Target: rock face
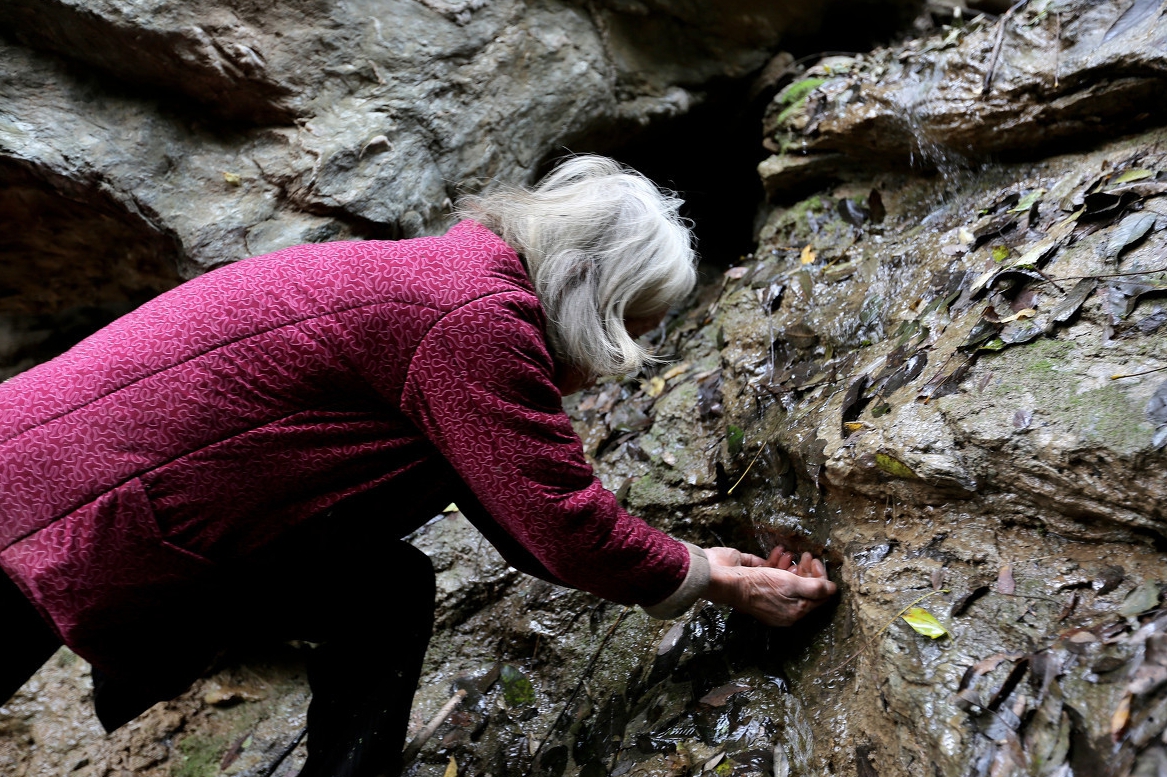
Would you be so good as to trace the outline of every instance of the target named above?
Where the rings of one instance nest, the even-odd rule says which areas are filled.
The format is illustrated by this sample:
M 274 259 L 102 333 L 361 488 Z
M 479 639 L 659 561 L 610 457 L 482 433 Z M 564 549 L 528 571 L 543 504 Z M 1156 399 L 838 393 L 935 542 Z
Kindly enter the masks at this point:
M 951 27 L 942 38 L 923 39 L 894 50 L 885 49 L 856 57 L 834 57 L 813 68 L 776 98 L 765 121 L 766 146 L 777 154 L 763 163 L 760 170 L 767 189 L 773 193 L 840 176 L 840 169 L 870 166 L 950 170 L 999 155 L 1046 156 L 1068 146 L 1094 143 L 1100 137 L 1163 121 L 1164 107 L 1158 96 L 1167 82 L 1167 21 L 1150 2 L 1134 2 L 1125 8 L 1106 2 L 1081 7 L 1075 3 L 1032 2 L 996 21 L 980 17 L 965 26 Z
M 780 39 L 817 27 L 828 8 L 747 0 L 716 4 L 475 0 L 303 0 L 274 4 L 210 0 L 188 3 L 131 2 L 127 0 L 2 0 L 6 40 L 0 40 L 0 183 L 6 191 L 4 215 L 11 225 L 37 224 L 36 233 L 5 242 L 0 365 L 9 373 L 54 353 L 46 328 L 65 328 L 84 311 L 99 308 L 119 312 L 176 282 L 223 263 L 305 242 L 363 237 L 398 238 L 442 231 L 458 194 L 529 180 L 548 157 L 574 145 L 610 147 L 650 124 L 688 112 L 713 79 L 737 78 L 761 66 Z M 844 0 L 834 8 L 883 7 L 893 16 L 914 3 Z M 37 288 L 48 273 L 53 292 Z
M 767 124 L 768 143 L 781 152 L 762 169 L 777 204 L 764 210 L 757 249 L 728 272 L 717 270 L 689 306 L 650 339 L 677 359 L 642 379 L 606 382 L 567 403 L 598 472 L 633 512 L 686 539 L 765 552 L 778 543 L 823 555 L 842 592 L 836 605 L 791 630 L 769 630 L 708 605 L 670 624 L 510 572 L 456 513 L 427 525 L 412 539 L 436 560 L 442 611 L 413 715 L 416 731 L 459 689 L 468 692 L 406 774 L 439 777 L 455 762 L 459 774 L 806 776 L 1162 775 L 1167 761 L 1167 523 L 1163 450 L 1167 441 L 1167 136 L 1150 101 L 1132 116 L 1117 108 L 1156 85 L 1160 3 L 1101 4 L 1082 1 L 1028 4 L 1003 21 L 941 29 L 895 48 L 815 64 L 777 96 Z M 357 216 L 361 194 L 379 180 L 368 154 L 390 155 L 404 139 L 359 118 L 369 92 L 346 96 L 356 130 L 297 90 L 264 92 L 270 108 L 311 117 L 292 128 L 250 115 L 204 124 L 159 97 L 145 102 L 44 55 L 13 47 L 9 72 L 41 73 L 48 98 L 76 108 L 73 124 L 29 111 L 0 123 L 11 201 L 49 224 L 26 231 L 29 251 L 54 237 L 75 202 L 86 228 L 142 246 L 125 265 L 110 248 L 101 282 L 124 297 L 161 280 L 162 258 L 184 255 L 190 273 L 219 249 L 319 228 L 327 236 L 411 233 L 398 216 Z M 299 734 L 306 697 L 295 653 L 233 656 L 189 693 L 103 740 L 85 708 L 85 669 L 63 652 L 0 716 L 0 763 L 7 774 L 250 775 L 293 775 L 304 748 L 279 761 Z M 721 46 L 748 46 L 759 21 L 710 20 L 707 6 L 612 3 L 537 7 L 532 13 L 568 13 L 603 46 L 593 61 L 610 75 L 602 125 L 623 132 L 711 66 L 635 44 L 631 18 L 650 19 L 680 42 L 704 24 Z M 466 157 L 431 151 L 434 164 L 491 159 L 518 180 L 538 161 L 514 156 L 503 132 L 459 135 Z M 502 6 L 425 6 L 454 27 L 485 24 Z M 148 149 L 179 149 L 150 176 L 133 166 L 126 137 Z M 472 47 L 440 67 L 497 69 L 499 95 L 516 82 Z M 985 112 L 971 98 L 1001 30 L 1002 44 Z M 171 168 L 215 193 L 204 201 L 165 187 Z M 1140 130 L 1124 138 L 1069 119 L 1094 115 Z M 54 152 L 53 135 L 92 145 L 92 157 Z M 1077 143 L 1075 153 L 1045 153 L 1052 140 Z M 180 214 L 216 204 L 219 221 Z M 350 82 L 375 91 L 384 85 L 349 72 Z M 938 175 L 912 164 L 924 149 Z M 983 164 L 982 153 L 1024 158 Z M 946 115 L 965 132 L 945 135 Z M 267 63 L 277 55 L 248 43 Z M 558 124 L 541 137 L 568 137 Z

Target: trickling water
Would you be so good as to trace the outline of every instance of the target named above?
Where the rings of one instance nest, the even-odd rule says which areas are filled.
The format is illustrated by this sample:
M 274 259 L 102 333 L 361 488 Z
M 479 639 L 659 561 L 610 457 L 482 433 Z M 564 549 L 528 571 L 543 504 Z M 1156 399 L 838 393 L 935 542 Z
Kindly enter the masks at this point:
M 925 114 L 929 98 L 935 93 L 946 76 L 948 57 L 942 54 L 929 66 L 926 75 L 917 72 L 918 80 L 904 80 L 909 86 L 904 86 L 894 92 L 893 98 L 911 140 L 910 161 L 912 167 L 923 169 L 935 168 L 949 189 L 957 188 L 963 181 L 965 174 L 972 166 L 969 159 L 955 149 L 936 141 L 926 129 L 921 117 Z

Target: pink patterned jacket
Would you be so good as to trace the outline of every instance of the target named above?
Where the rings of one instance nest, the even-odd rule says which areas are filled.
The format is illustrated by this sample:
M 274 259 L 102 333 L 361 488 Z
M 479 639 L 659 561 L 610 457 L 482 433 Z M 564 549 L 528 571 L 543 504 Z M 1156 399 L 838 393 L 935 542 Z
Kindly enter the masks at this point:
M 468 487 L 485 508 L 480 526 L 514 564 L 618 602 L 651 605 L 676 595 L 690 570 L 690 550 L 622 510 L 588 467 L 553 382 L 555 366 L 545 344 L 543 312 L 517 254 L 488 229 L 466 220 L 440 238 L 303 245 L 220 268 L 167 292 L 56 358 L 0 385 L 0 564 L 72 648 L 98 666 L 109 659 L 110 630 L 150 617 L 151 608 L 167 606 L 160 593 L 207 579 L 219 566 L 241 562 L 292 528 L 349 496 L 396 482 L 401 509 L 390 517 L 406 535 L 440 509 L 453 486 Z

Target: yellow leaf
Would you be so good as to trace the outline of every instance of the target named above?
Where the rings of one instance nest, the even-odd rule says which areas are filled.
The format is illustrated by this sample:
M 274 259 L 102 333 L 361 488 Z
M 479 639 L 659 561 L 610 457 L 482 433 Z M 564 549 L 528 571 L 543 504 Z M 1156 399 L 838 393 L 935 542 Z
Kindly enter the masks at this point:
M 446 507 L 444 508 L 442 512 L 445 513 L 457 512 L 459 509 L 455 503 L 451 503 Z
M 667 381 L 684 373 L 690 369 L 691 364 L 687 362 L 682 362 L 665 371 L 661 376 L 663 380 Z
M 1129 723 L 1130 717 L 1131 693 L 1127 692 L 1120 701 L 1118 706 L 1112 716 L 1110 729 L 1112 740 L 1118 742 L 1126 730 Z
M 1030 308 L 1026 308 L 1007 317 L 1000 319 L 1000 323 L 1006 323 L 1025 318 L 1031 318 L 1036 315 L 1037 310 Z
M 1135 169 L 1125 171 L 1114 179 L 1114 184 L 1123 184 L 1146 179 L 1154 176 L 1156 172 L 1146 169 Z
M 658 397 L 663 393 L 665 386 L 665 380 L 659 376 L 655 376 L 647 381 L 642 382 L 641 386 L 645 394 L 652 398 Z
M 458 773 L 458 767 L 455 758 L 451 755 L 446 769 L 444 773 L 444 777 L 457 777 Z
M 800 260 L 801 264 L 805 265 L 813 263 L 816 259 L 816 253 L 811 244 L 807 244 L 801 251 Z
M 242 182 L 242 178 L 239 174 L 231 172 L 223 172 L 222 174 L 225 182 L 232 186 L 240 186 Z
M 858 431 L 864 428 L 865 424 L 862 422 L 845 422 L 844 425 L 845 430 L 850 434 Z
M 919 607 L 911 607 L 902 617 L 916 632 L 934 639 L 949 635 L 947 629 L 928 611 Z

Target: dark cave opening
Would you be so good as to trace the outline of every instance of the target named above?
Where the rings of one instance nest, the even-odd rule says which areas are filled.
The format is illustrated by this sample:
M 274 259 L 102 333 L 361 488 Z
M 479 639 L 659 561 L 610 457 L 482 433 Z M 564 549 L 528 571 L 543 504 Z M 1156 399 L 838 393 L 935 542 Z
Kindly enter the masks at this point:
M 181 282 L 177 269 L 179 248 L 175 240 L 117 202 L 96 183 L 89 188 L 8 159 L 0 163 L 0 380 L 60 354 L 85 337 L 149 299 Z

